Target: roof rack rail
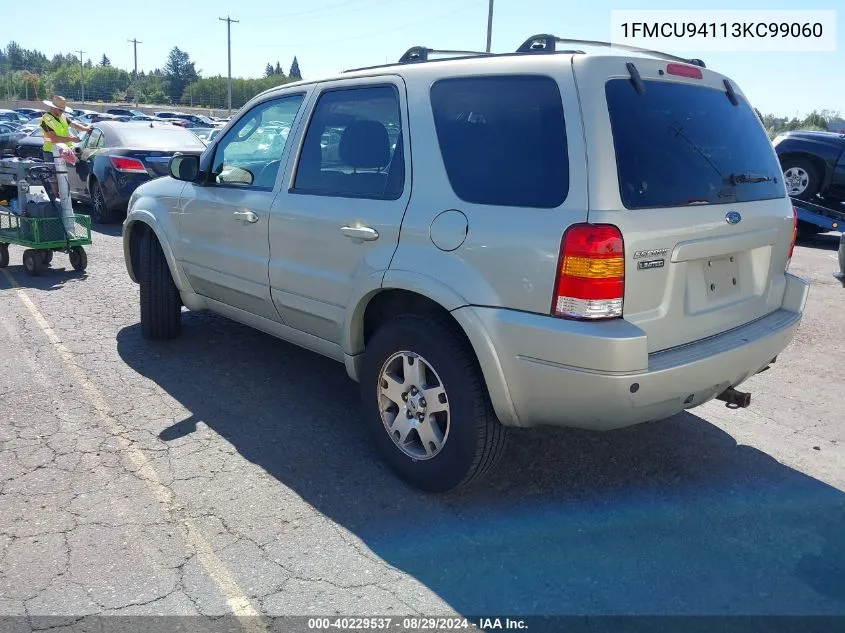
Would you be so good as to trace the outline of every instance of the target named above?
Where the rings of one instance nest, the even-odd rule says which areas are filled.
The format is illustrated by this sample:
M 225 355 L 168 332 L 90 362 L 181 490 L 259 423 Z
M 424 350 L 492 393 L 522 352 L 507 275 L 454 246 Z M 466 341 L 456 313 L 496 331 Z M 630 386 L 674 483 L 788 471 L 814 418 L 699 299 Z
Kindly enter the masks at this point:
M 632 52 L 637 52 L 668 60 L 690 64 L 705 68 L 705 63 L 699 59 L 688 59 L 662 52 L 638 47 L 601 41 L 560 38 L 550 34 L 538 34 L 529 38 L 517 49 L 516 53 L 550 53 L 557 52 L 556 45 L 561 43 L 615 48 Z
M 454 59 L 458 56 L 493 56 L 494 54 L 480 51 L 460 50 L 446 50 L 434 49 L 423 46 L 414 46 L 407 50 L 400 58 L 397 62 L 344 70 L 345 73 L 383 68 L 387 68 L 403 64 L 408 64 L 425 62 L 430 61 L 446 61 L 450 59 Z M 454 57 L 440 58 L 436 60 L 430 60 L 429 57 L 434 54 L 440 54 L 451 55 Z
M 400 58 L 398 63 L 415 63 L 428 61 L 430 54 L 437 54 L 460 55 L 475 56 L 486 56 L 491 54 L 486 52 L 462 50 L 443 50 L 433 49 L 422 46 L 416 46 L 407 50 Z

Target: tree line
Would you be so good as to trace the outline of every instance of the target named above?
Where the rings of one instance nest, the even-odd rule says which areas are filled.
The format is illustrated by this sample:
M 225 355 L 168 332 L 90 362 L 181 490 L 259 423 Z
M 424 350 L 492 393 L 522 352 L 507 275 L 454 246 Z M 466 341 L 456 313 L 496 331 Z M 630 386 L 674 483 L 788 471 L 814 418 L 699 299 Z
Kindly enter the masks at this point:
M 25 49 L 15 42 L 11 42 L 0 50 L 0 94 L 8 99 L 40 100 L 61 94 L 73 102 L 135 102 L 152 105 L 188 105 L 196 107 L 218 108 L 227 105 L 228 79 L 221 75 L 204 77 L 187 52 L 175 47 L 170 51 L 164 65 L 151 71 L 137 73 L 115 67 L 104 53 L 96 65 L 90 58 L 83 62 L 74 54 L 57 54 L 50 58 L 38 50 Z M 278 61 L 273 65 L 268 63 L 261 78 L 233 78 L 232 93 L 232 108 L 239 108 L 257 94 L 270 88 L 303 78 L 295 56 L 289 72 L 285 73 Z
M 803 130 L 828 131 L 838 131 L 845 130 L 845 120 L 839 112 L 824 109 L 819 111 L 814 110 L 803 118 L 793 117 L 781 117 L 771 114 L 763 115 L 758 111 L 757 113 L 764 125 L 770 138 L 774 139 L 777 135 L 788 131 Z

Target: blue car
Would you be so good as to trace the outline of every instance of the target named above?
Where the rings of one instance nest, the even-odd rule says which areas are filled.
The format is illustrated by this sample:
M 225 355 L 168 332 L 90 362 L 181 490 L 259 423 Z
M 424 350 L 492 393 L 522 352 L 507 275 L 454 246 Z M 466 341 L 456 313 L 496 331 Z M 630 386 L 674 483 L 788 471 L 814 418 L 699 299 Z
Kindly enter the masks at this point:
M 83 137 L 74 149 L 77 156 L 77 164 L 68 171 L 71 196 L 75 199 L 91 203 L 92 222 L 105 224 L 124 219 L 129 197 L 138 186 L 152 179 L 167 175 L 170 158 L 175 152 L 201 154 L 206 146 L 198 137 L 186 129 L 168 124 L 145 122 L 112 122 L 102 121 L 94 125 L 94 129 Z

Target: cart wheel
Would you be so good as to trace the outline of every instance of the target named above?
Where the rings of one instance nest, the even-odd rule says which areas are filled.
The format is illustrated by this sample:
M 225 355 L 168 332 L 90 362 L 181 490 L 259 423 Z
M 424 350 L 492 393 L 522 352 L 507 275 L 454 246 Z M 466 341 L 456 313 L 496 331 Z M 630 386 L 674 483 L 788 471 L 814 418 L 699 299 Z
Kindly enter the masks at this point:
M 9 262 L 8 244 L 4 243 L 0 243 L 0 268 L 4 268 L 8 266 Z
M 87 266 L 87 255 L 83 247 L 79 246 L 74 246 L 69 253 L 69 258 L 71 266 L 77 271 L 84 271 Z
M 40 274 L 43 262 L 41 254 L 38 250 L 28 249 L 24 251 L 23 258 L 23 263 L 26 273 L 31 276 L 36 276 Z
M 53 251 L 49 250 L 43 250 L 41 251 L 42 255 L 42 260 L 45 265 L 50 263 L 52 261 L 53 257 Z

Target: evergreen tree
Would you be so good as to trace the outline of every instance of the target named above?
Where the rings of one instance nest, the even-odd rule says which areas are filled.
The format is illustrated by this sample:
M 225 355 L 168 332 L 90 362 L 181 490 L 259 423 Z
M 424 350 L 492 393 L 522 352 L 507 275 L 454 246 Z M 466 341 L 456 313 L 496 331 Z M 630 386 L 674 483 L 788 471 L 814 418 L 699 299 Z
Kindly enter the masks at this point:
M 275 69 L 274 75 L 282 75 L 283 73 L 280 66 L 279 62 L 277 61 Z
M 110 67 L 111 63 L 108 57 L 104 54 L 99 64 L 99 66 L 104 67 Z
M 295 56 L 290 69 L 289 73 L 289 77 L 294 80 L 301 80 L 302 78 L 298 61 L 296 56 Z
M 271 63 L 268 63 L 265 69 L 264 77 L 269 77 L 275 74 L 275 71 Z
M 187 52 L 181 51 L 178 47 L 174 47 L 169 54 L 167 62 L 164 68 L 164 75 L 169 84 L 169 95 L 173 103 L 178 103 L 182 97 L 184 91 L 187 86 L 198 79 L 198 74 Z

